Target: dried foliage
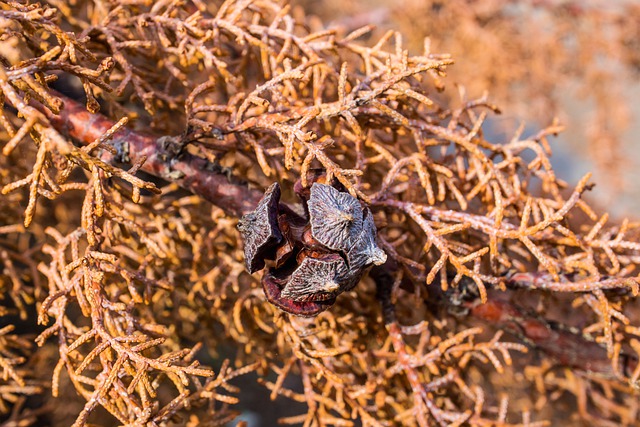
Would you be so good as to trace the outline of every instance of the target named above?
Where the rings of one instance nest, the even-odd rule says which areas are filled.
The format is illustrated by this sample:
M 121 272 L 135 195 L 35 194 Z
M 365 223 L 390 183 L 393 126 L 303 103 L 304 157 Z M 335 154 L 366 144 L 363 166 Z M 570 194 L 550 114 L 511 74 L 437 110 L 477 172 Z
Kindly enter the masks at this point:
M 66 3 L 54 0 L 40 4 L 0 2 L 1 206 L 0 243 L 3 327 L 0 331 L 0 408 L 10 420 L 24 424 L 223 425 L 236 417 L 243 395 L 232 379 L 253 372 L 273 400 L 288 399 L 306 403 L 307 411 L 280 420 L 287 425 L 516 425 L 537 426 L 580 421 L 596 425 L 636 424 L 638 405 L 640 313 L 637 308 L 640 224 L 608 224 L 608 215 L 594 213 L 581 196 L 591 185 L 588 175 L 573 186 L 559 180 L 551 167 L 548 137 L 562 130 L 557 122 L 531 136 L 519 129 L 505 144 L 485 139 L 482 127 L 488 115 L 498 110 L 485 98 L 447 102 L 441 93 L 452 59 L 432 52 L 427 42 L 418 56 L 408 53 L 401 34 L 393 31 L 372 42 L 359 41 L 371 30 L 366 26 L 343 36 L 330 29 L 310 32 L 302 15 L 272 0 L 211 2 L 148 1 Z M 315 319 L 287 315 L 267 302 L 257 276 L 248 274 L 236 225 L 273 182 L 311 186 L 309 178 L 319 168 L 370 207 L 387 262 Z M 57 409 L 62 395 L 72 403 L 69 415 Z M 299 212 L 294 196 L 285 192 L 282 199 Z

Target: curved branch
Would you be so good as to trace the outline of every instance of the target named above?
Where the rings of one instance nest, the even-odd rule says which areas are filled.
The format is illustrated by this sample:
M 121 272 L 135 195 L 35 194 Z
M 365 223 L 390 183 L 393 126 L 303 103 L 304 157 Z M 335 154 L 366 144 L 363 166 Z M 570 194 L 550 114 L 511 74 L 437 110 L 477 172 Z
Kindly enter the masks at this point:
M 103 156 L 104 161 L 138 164 L 144 160 L 141 170 L 155 176 L 175 183 L 224 210 L 227 214 L 238 217 L 254 209 L 263 194 L 260 190 L 249 188 L 247 184 L 227 174 L 220 166 L 188 153 L 171 153 L 177 142 L 171 137 L 158 138 L 132 131 L 123 127 L 112 136 L 110 143 L 119 152 L 115 155 L 105 152 Z M 38 108 L 56 130 L 82 145 L 88 145 L 103 136 L 115 123 L 101 114 L 93 114 L 87 111 L 84 105 L 63 95 L 56 94 L 64 102 L 65 108 L 57 115 L 43 107 Z

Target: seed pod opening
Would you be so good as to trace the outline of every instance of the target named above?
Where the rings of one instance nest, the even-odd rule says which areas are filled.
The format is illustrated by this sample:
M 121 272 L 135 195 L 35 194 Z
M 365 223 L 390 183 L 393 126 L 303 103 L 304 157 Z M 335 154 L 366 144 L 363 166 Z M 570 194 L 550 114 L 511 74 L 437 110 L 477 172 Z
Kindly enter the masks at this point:
M 305 257 L 298 268 L 293 272 L 281 293 L 282 297 L 289 298 L 295 301 L 320 301 L 334 298 L 340 292 L 341 286 L 340 278 L 347 274 L 347 268 L 343 259 L 337 254 L 327 254 L 319 258 Z
M 339 251 L 346 251 L 362 231 L 362 207 L 357 199 L 348 193 L 341 192 L 329 185 L 314 183 L 311 188 L 308 204 L 312 234 L 315 239 L 327 248 Z
M 279 184 L 276 182 L 268 188 L 255 210 L 243 216 L 238 223 L 238 228 L 242 235 L 244 242 L 244 250 L 246 267 L 251 274 L 265 267 L 265 259 L 272 259 L 274 255 L 270 250 L 282 240 L 282 235 L 279 228 L 277 219 L 278 215 L 278 205 L 281 193 Z

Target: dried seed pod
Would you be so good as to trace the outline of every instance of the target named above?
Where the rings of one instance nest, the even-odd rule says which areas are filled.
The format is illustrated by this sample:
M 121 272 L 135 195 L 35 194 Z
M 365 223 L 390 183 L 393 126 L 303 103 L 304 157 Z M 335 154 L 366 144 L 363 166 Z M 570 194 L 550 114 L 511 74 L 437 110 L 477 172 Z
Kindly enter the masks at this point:
M 343 259 L 337 254 L 325 254 L 318 258 L 313 258 L 309 256 L 305 256 L 298 268 L 293 272 L 283 290 L 281 295 L 285 298 L 289 298 L 295 301 L 320 301 L 334 298 L 341 290 L 341 285 L 340 278 L 347 274 L 347 267 Z
M 339 251 L 346 251 L 351 246 L 362 230 L 362 207 L 357 199 L 348 193 L 341 192 L 329 185 L 313 183 L 308 204 L 312 234 L 315 239 L 327 248 Z
M 238 226 L 245 242 L 245 260 L 248 270 L 252 273 L 264 267 L 266 259 L 276 260 L 262 279 L 262 285 L 268 301 L 290 314 L 301 316 L 314 316 L 330 307 L 335 301 L 337 295 L 354 287 L 369 266 L 386 262 L 386 255 L 375 243 L 376 230 L 372 215 L 368 208 L 362 206 L 357 198 L 330 185 L 316 182 L 310 188 L 297 190 L 304 203 L 308 202 L 306 211 L 309 216 L 302 216 L 292 208 L 279 204 L 280 189 L 277 183 L 270 186 L 255 210 L 242 218 Z
M 238 223 L 238 228 L 242 235 L 244 241 L 245 265 L 251 274 L 265 267 L 265 259 L 273 259 L 275 252 L 270 250 L 282 240 L 282 235 L 279 229 L 277 220 L 278 214 L 278 205 L 281 194 L 279 184 L 276 182 L 268 188 L 255 210 L 243 216 Z

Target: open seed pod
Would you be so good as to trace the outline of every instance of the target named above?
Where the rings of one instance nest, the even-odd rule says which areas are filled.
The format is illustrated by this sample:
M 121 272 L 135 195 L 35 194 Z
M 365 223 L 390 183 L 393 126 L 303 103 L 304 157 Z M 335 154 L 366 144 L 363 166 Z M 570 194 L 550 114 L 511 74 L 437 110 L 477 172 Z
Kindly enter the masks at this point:
M 280 188 L 275 184 L 269 188 L 255 210 L 242 218 L 238 227 L 245 241 L 245 253 L 247 269 L 252 273 L 264 267 L 266 259 L 275 260 L 261 281 L 267 300 L 286 312 L 300 316 L 313 316 L 331 306 L 339 294 L 353 288 L 370 266 L 385 263 L 386 255 L 375 243 L 376 230 L 372 213 L 353 196 L 330 185 L 314 182 L 310 189 L 303 188 L 298 183 L 296 192 L 307 205 L 308 219 L 300 215 L 293 208 L 279 204 Z
M 246 267 L 251 274 L 265 267 L 265 259 L 273 259 L 275 256 L 275 251 L 271 250 L 283 239 L 278 224 L 278 205 L 281 193 L 279 184 L 276 182 L 268 188 L 255 210 L 243 216 L 238 223 L 238 228 L 242 235 L 244 243 L 244 250 Z

